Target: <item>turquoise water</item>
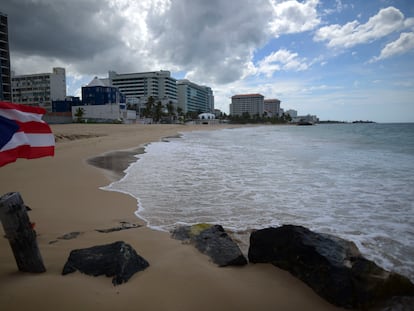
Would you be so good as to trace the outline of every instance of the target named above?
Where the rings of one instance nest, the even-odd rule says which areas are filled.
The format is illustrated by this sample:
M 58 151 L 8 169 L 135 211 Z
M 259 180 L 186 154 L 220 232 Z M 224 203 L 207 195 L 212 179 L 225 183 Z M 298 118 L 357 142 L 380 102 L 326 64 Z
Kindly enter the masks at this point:
M 190 224 L 202 222 L 219 223 L 229 230 L 243 235 L 248 230 L 287 224 L 299 224 L 317 231 L 334 234 L 355 242 L 364 255 L 386 268 L 407 275 L 414 281 L 414 124 L 333 124 L 306 127 L 294 126 L 269 126 L 185 133 L 182 138 L 150 144 L 139 160 L 128 169 L 125 178 L 110 185 L 106 189 L 129 193 L 139 201 L 137 215 L 147 221 L 149 226 L 162 230 L 170 230 L 179 224 Z M 244 242 L 248 241 L 248 234 L 244 235 Z

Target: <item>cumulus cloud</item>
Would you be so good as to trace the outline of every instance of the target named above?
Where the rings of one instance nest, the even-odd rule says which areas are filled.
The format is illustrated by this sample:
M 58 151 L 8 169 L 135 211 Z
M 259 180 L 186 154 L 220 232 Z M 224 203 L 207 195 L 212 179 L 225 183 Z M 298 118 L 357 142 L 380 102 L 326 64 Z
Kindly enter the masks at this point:
M 401 33 L 400 37 L 396 40 L 392 42 L 387 44 L 382 50 L 379 56 L 375 57 L 370 61 L 373 62 L 385 59 L 391 57 L 395 55 L 400 55 L 406 53 L 411 50 L 414 50 L 414 33 L 412 32 L 410 33 Z
M 189 76 L 201 76 L 207 81 L 226 83 L 239 79 L 244 70 L 243 66 L 249 62 L 256 47 L 264 45 L 268 38 L 265 30 L 272 15 L 271 6 L 266 0 L 252 2 L 248 0 L 236 1 L 228 1 L 214 0 L 210 1 L 198 0 L 183 0 L 175 2 L 163 12 L 149 12 L 147 19 L 147 23 L 150 33 L 150 40 L 153 42 L 150 53 L 163 63 L 172 63 L 189 72 Z
M 387 7 L 389 8 L 382 9 L 375 15 L 368 20 L 364 25 L 355 20 L 342 26 L 337 24 L 326 26 L 321 28 L 316 31 L 314 38 L 315 41 L 326 41 L 328 46 L 334 48 L 349 48 L 359 44 L 368 43 L 388 35 L 396 31 L 399 31 L 407 26 L 407 21 L 404 20 L 404 16 L 401 11 L 393 7 Z
M 283 1 L 271 0 L 272 4 L 274 16 L 272 21 L 270 23 L 270 28 L 272 32 L 276 37 L 282 34 L 295 33 L 308 31 L 313 29 L 320 24 L 321 20 L 319 19 L 317 10 L 318 0 L 308 0 L 303 2 L 299 2 L 294 0 Z
M 64 66 L 70 75 L 106 75 L 108 70 L 114 70 L 121 73 L 161 69 L 184 72 L 188 78 L 200 83 L 227 83 L 241 79 L 257 72 L 253 59 L 256 50 L 264 46 L 271 38 L 286 34 L 313 30 L 320 22 L 317 10 L 318 0 L 295 1 L 261 0 L 254 1 L 250 0 L 227 1 L 217 0 L 182 0 L 178 1 L 164 0 L 144 0 L 140 1 L 118 0 L 74 0 L 70 1 L 58 0 L 3 0 L 1 10 L 9 16 L 9 32 L 13 69 L 17 74 L 50 71 L 53 66 Z M 275 52 L 266 59 L 260 69 L 267 74 L 277 64 L 283 70 L 301 70 L 305 64 L 293 53 L 289 61 L 270 58 L 281 57 L 281 52 Z M 269 69 L 264 69 L 263 65 L 268 65 Z
M 264 74 L 268 77 L 272 76 L 274 72 L 282 70 L 289 71 L 300 71 L 305 70 L 310 66 L 306 62 L 306 60 L 298 57 L 298 54 L 285 49 L 281 49 L 274 52 L 267 56 L 262 60 L 258 64 L 257 72 Z

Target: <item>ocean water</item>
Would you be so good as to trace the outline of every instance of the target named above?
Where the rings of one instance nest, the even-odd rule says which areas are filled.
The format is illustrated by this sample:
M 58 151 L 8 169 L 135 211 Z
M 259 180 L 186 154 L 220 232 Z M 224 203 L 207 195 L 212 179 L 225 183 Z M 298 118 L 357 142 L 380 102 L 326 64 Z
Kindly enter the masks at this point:
M 316 231 L 333 234 L 355 242 L 363 254 L 385 268 L 405 275 L 414 280 L 414 124 L 337 124 L 306 126 L 267 126 L 184 133 L 181 137 L 147 145 L 145 154 L 139 155 L 139 159 L 127 169 L 127 175 L 121 180 L 113 183 L 104 189 L 127 193 L 138 199 L 137 216 L 145 220 L 151 228 L 168 231 L 180 224 L 209 223 L 219 224 L 238 235 L 246 248 L 250 230 L 285 224 L 302 225 Z

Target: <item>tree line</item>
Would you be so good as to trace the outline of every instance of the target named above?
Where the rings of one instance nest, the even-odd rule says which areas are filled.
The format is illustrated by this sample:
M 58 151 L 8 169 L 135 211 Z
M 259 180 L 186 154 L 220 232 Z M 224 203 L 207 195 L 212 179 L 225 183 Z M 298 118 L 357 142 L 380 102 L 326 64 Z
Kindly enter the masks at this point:
M 243 115 L 229 115 L 228 118 L 229 119 L 231 123 L 245 124 L 250 123 L 261 123 L 282 124 L 287 123 L 291 121 L 292 119 L 290 115 L 288 114 L 284 114 L 284 113 L 280 116 L 272 116 L 272 117 L 265 115 L 261 115 L 257 114 L 251 115 L 247 112 L 245 112 L 241 114 Z

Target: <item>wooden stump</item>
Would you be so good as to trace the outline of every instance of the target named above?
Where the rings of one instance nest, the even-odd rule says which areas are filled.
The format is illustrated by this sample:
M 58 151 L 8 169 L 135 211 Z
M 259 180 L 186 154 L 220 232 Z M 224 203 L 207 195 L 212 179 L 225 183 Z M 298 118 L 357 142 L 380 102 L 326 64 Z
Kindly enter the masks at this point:
M 46 272 L 36 240 L 36 234 L 33 229 L 27 213 L 26 207 L 19 193 L 17 192 L 11 192 L 0 197 L 0 220 L 3 226 L 6 237 L 8 239 L 14 255 L 19 271 L 37 273 Z

